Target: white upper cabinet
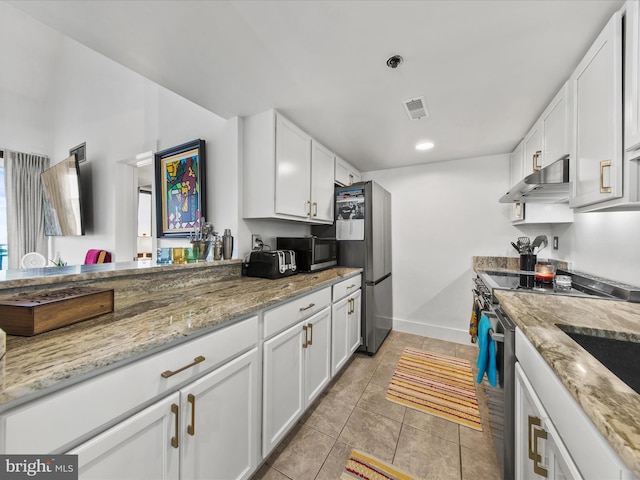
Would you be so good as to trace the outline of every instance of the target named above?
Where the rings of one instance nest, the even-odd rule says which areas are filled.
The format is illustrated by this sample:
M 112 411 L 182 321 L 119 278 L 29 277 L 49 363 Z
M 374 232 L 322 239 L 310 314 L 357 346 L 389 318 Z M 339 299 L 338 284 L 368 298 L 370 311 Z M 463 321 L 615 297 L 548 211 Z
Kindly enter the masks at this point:
M 340 157 L 336 156 L 335 159 L 335 183 L 341 186 L 348 186 L 358 182 L 361 180 L 361 174 L 351 165 Z
M 625 149 L 635 158 L 640 155 L 640 123 L 639 119 L 640 113 L 640 10 L 638 0 L 634 0 L 626 2 L 625 78 Z
M 311 183 L 311 137 L 280 115 L 276 115 L 276 151 L 275 155 L 276 171 L 275 213 L 279 214 L 305 218 L 310 215 L 311 207 L 310 193 Z
M 542 166 L 542 144 L 543 140 L 542 133 L 542 123 L 539 119 L 533 126 L 524 138 L 524 151 L 523 176 L 520 180 L 530 174 L 539 170 Z
M 322 221 L 333 222 L 334 218 L 334 155 L 326 148 L 316 141 L 312 141 L 312 155 L 311 164 L 312 168 L 311 177 L 311 191 L 312 209 L 311 216 L 313 220 Z
M 528 175 L 537 171 L 570 153 L 571 125 L 571 97 L 569 93 L 569 82 L 566 82 L 524 138 L 523 145 L 523 164 L 520 178 L 514 180 L 512 168 L 512 186 Z
M 510 186 L 514 186 L 524 178 L 523 168 L 524 158 L 524 139 L 518 145 L 514 151 L 510 154 Z M 524 203 L 520 202 L 516 202 L 512 204 L 510 214 L 510 219 L 512 222 L 524 220 Z
M 569 82 L 566 82 L 543 113 L 540 120 L 542 124 L 543 139 L 542 146 L 542 166 L 546 166 L 551 164 L 562 157 L 570 154 L 571 148 L 571 127 L 572 123 L 571 118 L 571 96 L 569 93 Z
M 570 170 L 572 181 L 572 190 L 570 198 L 571 207 L 580 207 L 622 197 L 622 189 L 622 18 L 621 13 L 616 12 L 607 24 L 578 66 L 570 78 L 574 99 L 573 111 L 574 125 Z
M 333 223 L 333 213 L 334 155 L 299 128 L 276 111 L 271 110 L 244 119 L 244 129 L 243 142 L 244 149 L 243 182 L 244 218 L 274 218 L 301 221 L 312 223 Z

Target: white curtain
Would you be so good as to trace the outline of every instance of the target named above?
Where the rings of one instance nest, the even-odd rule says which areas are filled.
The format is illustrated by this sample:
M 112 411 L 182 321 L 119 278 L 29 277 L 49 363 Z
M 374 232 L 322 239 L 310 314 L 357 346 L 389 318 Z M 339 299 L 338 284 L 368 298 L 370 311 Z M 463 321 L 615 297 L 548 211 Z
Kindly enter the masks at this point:
M 7 215 L 8 257 L 8 269 L 20 269 L 20 260 L 27 252 L 38 252 L 47 257 L 47 240 L 44 229 L 43 192 L 40 176 L 43 171 L 49 168 L 49 158 L 31 154 L 5 151 L 5 184 Z

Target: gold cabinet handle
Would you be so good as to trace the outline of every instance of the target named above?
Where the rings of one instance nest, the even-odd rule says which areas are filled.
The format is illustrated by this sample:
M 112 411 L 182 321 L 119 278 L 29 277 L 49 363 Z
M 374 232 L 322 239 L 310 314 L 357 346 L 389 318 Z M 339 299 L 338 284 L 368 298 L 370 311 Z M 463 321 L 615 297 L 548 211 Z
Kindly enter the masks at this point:
M 533 171 L 536 172 L 540 170 L 541 170 L 541 165 L 538 164 L 539 157 L 541 156 L 542 152 L 543 151 L 537 150 L 532 157 L 533 161 Z
M 355 287 L 356 285 L 357 284 L 352 284 L 348 286 L 347 289 L 348 290 Z
M 312 345 L 313 335 L 313 326 L 310 322 L 310 324 L 308 324 L 308 328 L 307 332 L 308 332 L 310 337 L 307 343 L 308 347 Z
M 191 424 L 187 426 L 187 431 L 189 435 L 194 436 L 195 434 L 195 396 L 192 394 L 188 394 L 187 399 L 187 400 L 191 405 Z
M 613 165 L 612 164 L 611 160 L 604 160 L 600 162 L 600 193 L 611 193 L 612 189 L 610 185 L 606 187 L 604 185 L 604 172 L 605 168 L 609 168 Z
M 175 403 L 171 405 L 171 410 L 172 412 L 175 416 L 175 436 L 171 438 L 171 445 L 172 447 L 177 449 L 179 446 L 178 435 L 179 437 L 179 406 Z
M 308 209 L 307 216 L 311 217 L 312 215 L 312 204 L 310 200 L 306 202 L 308 205 Z
M 164 378 L 168 378 L 174 375 L 194 366 L 199 363 L 203 362 L 206 358 L 203 356 L 199 356 L 195 358 L 193 362 L 179 369 L 174 371 L 168 370 L 160 374 Z
M 353 174 L 349 174 L 349 185 L 352 185 L 353 183 L 354 178 Z
M 314 210 L 313 217 L 317 217 L 318 213 L 318 204 L 317 202 L 313 202 L 313 203 Z
M 311 303 L 306 307 L 302 307 L 298 310 L 301 312 L 305 311 L 315 306 L 315 303 Z
M 538 444 L 538 439 L 547 439 L 547 432 L 541 427 L 541 422 L 540 418 L 528 415 L 528 454 L 530 459 L 533 460 L 533 469 L 535 473 L 544 477 L 547 477 L 548 473 L 547 469 L 539 464 L 542 460 L 542 456 L 537 452 Z
M 307 325 L 304 325 L 303 327 L 304 335 L 304 339 L 303 348 L 307 348 L 308 344 L 308 330 Z

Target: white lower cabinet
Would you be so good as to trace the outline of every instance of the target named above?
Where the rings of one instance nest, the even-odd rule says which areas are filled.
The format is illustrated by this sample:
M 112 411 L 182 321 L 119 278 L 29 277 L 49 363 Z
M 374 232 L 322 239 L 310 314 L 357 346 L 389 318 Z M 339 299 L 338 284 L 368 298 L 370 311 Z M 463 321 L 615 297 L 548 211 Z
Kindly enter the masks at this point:
M 358 284 L 358 290 L 346 297 L 333 304 L 332 309 L 332 357 L 331 366 L 332 376 L 336 374 L 345 364 L 350 357 L 357 349 L 361 343 L 361 291 Z
M 515 418 L 516 426 L 516 480 L 545 478 L 599 480 L 610 479 L 627 480 L 636 478 L 629 470 L 568 391 L 550 366 L 522 331 L 517 327 L 515 351 L 517 359 L 516 370 Z
M 258 464 L 259 451 L 258 353 L 255 349 L 226 364 L 83 444 L 68 453 L 79 455 L 79 479 L 171 479 L 236 480 L 248 478 Z
M 331 344 L 331 307 L 327 307 L 264 342 L 263 349 L 263 436 L 262 454 L 264 458 L 286 434 L 299 418 L 308 405 L 320 394 L 331 378 L 330 360 Z
M 532 480 L 545 478 L 555 480 L 578 480 L 582 478 L 570 455 L 560 439 L 558 434 L 526 376 L 518 364 L 516 364 L 516 386 L 515 390 L 516 406 L 515 410 L 516 420 L 515 431 L 516 443 L 515 447 L 516 455 L 516 480 Z
M 176 437 L 176 426 L 179 419 L 179 393 L 176 392 L 67 453 L 78 455 L 79 479 L 103 479 L 108 480 L 117 478 L 138 479 L 159 479 L 170 480 L 179 478 L 179 450 L 171 445 L 172 439 Z

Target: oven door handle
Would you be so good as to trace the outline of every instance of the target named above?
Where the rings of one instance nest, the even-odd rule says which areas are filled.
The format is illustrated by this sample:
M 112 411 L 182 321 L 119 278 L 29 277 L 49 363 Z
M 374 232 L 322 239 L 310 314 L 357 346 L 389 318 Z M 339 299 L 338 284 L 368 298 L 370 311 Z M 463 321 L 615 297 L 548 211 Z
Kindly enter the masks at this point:
M 497 342 L 504 343 L 505 339 L 504 338 L 504 334 L 502 333 L 496 333 L 493 329 L 489 329 L 489 334 L 492 339 Z

